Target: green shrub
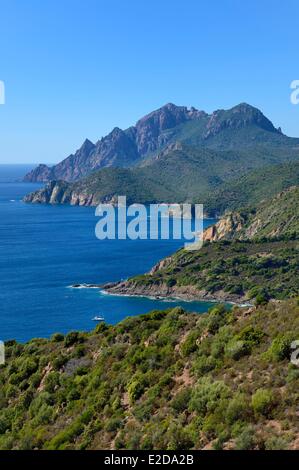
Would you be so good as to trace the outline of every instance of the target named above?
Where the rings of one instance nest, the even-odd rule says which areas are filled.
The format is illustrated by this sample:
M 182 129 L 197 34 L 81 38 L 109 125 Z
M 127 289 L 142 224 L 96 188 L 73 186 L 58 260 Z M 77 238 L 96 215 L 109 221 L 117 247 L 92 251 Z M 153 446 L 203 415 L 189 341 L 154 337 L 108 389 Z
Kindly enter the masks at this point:
M 252 407 L 254 411 L 256 414 L 260 414 L 266 416 L 268 416 L 272 409 L 274 404 L 274 400 L 273 395 L 271 391 L 266 389 L 258 389 L 254 394 L 252 397 Z
M 71 331 L 73 332 L 69 332 L 65 337 L 64 342 L 65 347 L 69 347 L 73 345 L 78 342 L 82 342 L 82 339 L 79 332 L 75 331 Z
M 107 332 L 108 327 L 106 323 L 102 322 L 100 323 L 95 327 L 94 331 L 96 334 L 100 334 L 105 332 L 106 330 Z
M 229 402 L 226 413 L 226 418 L 228 422 L 230 425 L 237 421 L 241 421 L 245 419 L 248 415 L 249 409 L 249 404 L 244 394 L 238 394 Z
M 167 287 L 171 288 L 171 287 L 175 286 L 177 282 L 176 279 L 172 278 L 168 278 L 166 282 Z
M 13 398 L 17 396 L 19 391 L 19 390 L 15 385 L 9 384 L 6 390 L 6 398 Z
M 256 442 L 254 429 L 250 426 L 244 428 L 239 435 L 236 440 L 236 450 L 251 450 L 255 448 Z
M 285 450 L 288 448 L 288 444 L 286 440 L 282 437 L 272 436 L 266 440 L 265 445 L 265 449 L 268 450 Z
M 287 382 L 290 383 L 299 379 L 299 371 L 298 367 L 294 366 L 293 367 L 289 367 L 287 378 Z
M 198 338 L 199 336 L 199 332 L 195 331 L 190 333 L 182 344 L 180 348 L 181 352 L 184 357 L 186 357 L 193 353 L 198 348 L 197 343 Z
M 229 341 L 231 340 L 232 336 L 232 330 L 230 326 L 224 325 L 226 326 L 221 327 L 216 335 L 213 340 L 210 351 L 212 356 L 217 359 L 219 359 L 224 354 L 225 348 Z
M 60 377 L 58 372 L 50 372 L 46 378 L 45 381 L 45 386 L 44 390 L 49 393 L 53 393 L 55 391 L 56 387 L 59 387 L 60 383 Z
M 72 388 L 68 394 L 67 399 L 68 397 L 68 401 L 74 401 L 79 400 L 81 396 L 79 391 L 76 387 Z
M 171 401 L 171 406 L 176 412 L 180 413 L 187 409 L 191 396 L 191 389 L 186 387 L 183 388 L 183 389 L 176 393 L 176 394 Z
M 56 333 L 51 336 L 51 341 L 55 343 L 60 342 L 62 342 L 64 339 L 64 335 L 60 333 Z
M 204 415 L 207 413 L 212 412 L 218 407 L 220 399 L 226 398 L 230 395 L 230 391 L 223 381 L 214 381 L 209 377 L 204 377 L 198 381 L 197 386 L 193 389 L 189 406 L 190 410 L 198 412 L 200 415 Z
M 225 291 L 231 293 L 229 294 L 242 295 L 244 294 L 244 290 L 242 285 L 241 284 L 238 284 L 234 285 L 230 285 L 226 287 Z
M 195 372 L 199 375 L 203 375 L 216 368 L 218 362 L 216 358 L 211 356 L 205 357 L 207 356 L 200 356 L 195 362 L 193 367 Z
M 251 348 L 259 344 L 260 344 L 261 341 L 264 335 L 264 333 L 259 329 L 255 328 L 251 326 L 247 326 L 237 335 L 237 339 L 239 339 L 245 341 L 247 345 Z
M 227 316 L 227 312 L 224 305 L 219 305 L 209 310 L 208 323 L 208 331 L 213 334 L 214 334 L 218 331 L 220 327 L 225 325 L 226 324 Z
M 141 397 L 144 392 L 145 388 L 145 384 L 143 380 L 136 378 L 129 383 L 128 387 L 128 391 L 130 402 L 133 403 Z
M 268 303 L 269 299 L 269 295 L 268 295 L 265 293 L 260 293 L 256 296 L 255 300 L 255 304 L 256 306 L 265 305 Z
M 173 424 L 172 422 L 167 431 L 166 438 L 167 446 L 167 450 L 187 450 L 193 447 L 193 443 L 189 435 L 186 431 L 182 426 L 182 425 L 174 423 Z
M 36 426 L 49 424 L 52 420 L 54 415 L 54 409 L 50 406 L 44 403 L 40 408 L 37 415 L 34 418 L 34 425 Z
M 12 421 L 12 415 L 5 410 L 1 412 L 0 417 L 0 435 L 5 433 L 8 430 L 10 430 Z
M 107 432 L 116 432 L 123 426 L 123 422 L 121 418 L 117 417 L 111 417 L 107 422 L 105 428 Z
M 250 348 L 248 344 L 244 341 L 233 338 L 227 345 L 225 349 L 226 356 L 231 358 L 235 360 L 239 360 L 242 357 L 250 353 Z
M 291 346 L 292 339 L 290 335 L 287 335 L 279 334 L 272 342 L 270 347 L 266 353 L 269 358 L 275 361 L 279 361 L 290 358 L 291 351 L 290 344 Z
M 52 363 L 54 370 L 58 371 L 59 370 L 65 365 L 68 360 L 67 356 L 60 354 L 54 359 Z
M 34 359 L 30 358 L 26 358 L 22 364 L 21 371 L 23 379 L 25 379 L 31 376 L 38 368 L 38 361 Z

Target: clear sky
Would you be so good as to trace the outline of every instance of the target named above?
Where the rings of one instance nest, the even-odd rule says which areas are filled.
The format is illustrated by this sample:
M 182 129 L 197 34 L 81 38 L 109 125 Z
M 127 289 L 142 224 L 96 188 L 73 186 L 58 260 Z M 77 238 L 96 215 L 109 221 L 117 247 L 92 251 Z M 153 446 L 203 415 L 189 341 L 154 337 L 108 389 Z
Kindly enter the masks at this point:
M 168 102 L 204 109 L 209 112 L 221 108 L 228 108 L 245 101 L 260 108 L 269 118 L 287 134 L 299 137 L 299 107 L 290 103 L 290 83 L 299 77 L 299 0 L 54 0 L 0 0 L 0 80 L 5 81 L 6 105 L 0 105 L 0 163 L 57 162 L 76 150 L 87 136 L 94 142 L 116 126 L 127 128 L 142 116 Z

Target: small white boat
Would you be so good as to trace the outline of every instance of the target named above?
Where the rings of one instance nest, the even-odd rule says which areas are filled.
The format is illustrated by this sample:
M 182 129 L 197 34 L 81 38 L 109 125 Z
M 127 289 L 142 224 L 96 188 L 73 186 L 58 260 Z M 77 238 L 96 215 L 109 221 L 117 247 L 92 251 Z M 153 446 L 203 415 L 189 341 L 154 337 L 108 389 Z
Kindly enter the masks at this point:
M 98 316 L 96 316 L 91 320 L 99 322 L 104 321 L 105 321 L 104 317 Z

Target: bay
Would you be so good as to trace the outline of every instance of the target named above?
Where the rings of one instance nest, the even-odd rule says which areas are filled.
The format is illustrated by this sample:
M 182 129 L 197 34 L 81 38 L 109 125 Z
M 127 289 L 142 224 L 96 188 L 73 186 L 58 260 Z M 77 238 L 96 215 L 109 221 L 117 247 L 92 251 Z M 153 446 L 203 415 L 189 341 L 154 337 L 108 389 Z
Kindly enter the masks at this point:
M 154 309 L 163 309 L 178 305 L 188 310 L 201 313 L 206 311 L 212 304 L 208 302 L 185 302 L 176 300 L 168 301 L 137 297 L 123 297 L 106 295 L 97 289 L 71 289 L 69 285 L 82 283 L 99 284 L 115 281 L 146 272 L 159 260 L 171 254 L 183 245 L 184 240 L 109 240 L 99 241 L 95 235 L 95 227 L 98 220 L 95 216 L 95 207 L 79 207 L 23 204 L 22 198 L 25 194 L 38 188 L 37 184 L 19 182 L 24 167 L 5 165 L 5 169 L 0 167 L 0 340 L 15 338 L 19 341 L 26 341 L 34 337 L 48 337 L 56 331 L 64 333 L 73 330 L 90 330 L 96 326 L 92 319 L 96 315 L 103 315 L 107 323 L 114 324 L 129 316 L 145 313 Z M 212 224 L 214 220 L 207 220 L 204 225 Z

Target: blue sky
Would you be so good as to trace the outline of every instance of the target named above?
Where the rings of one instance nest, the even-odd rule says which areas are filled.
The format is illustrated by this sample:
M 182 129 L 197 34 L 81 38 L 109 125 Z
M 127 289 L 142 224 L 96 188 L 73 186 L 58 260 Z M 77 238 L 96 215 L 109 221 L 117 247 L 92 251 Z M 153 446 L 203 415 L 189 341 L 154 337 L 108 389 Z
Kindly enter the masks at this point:
M 170 101 L 179 105 L 194 106 L 209 112 L 221 108 L 228 108 L 245 101 L 260 108 L 276 125 L 280 125 L 285 133 L 299 137 L 299 107 L 290 104 L 290 83 L 299 77 L 298 53 L 299 5 L 298 0 L 201 0 L 42 0 L 0 0 L 0 79 L 6 83 L 6 104 L 0 106 L 0 163 L 44 162 L 56 163 L 77 149 L 86 137 L 95 141 L 116 126 L 127 128 L 143 115 Z

